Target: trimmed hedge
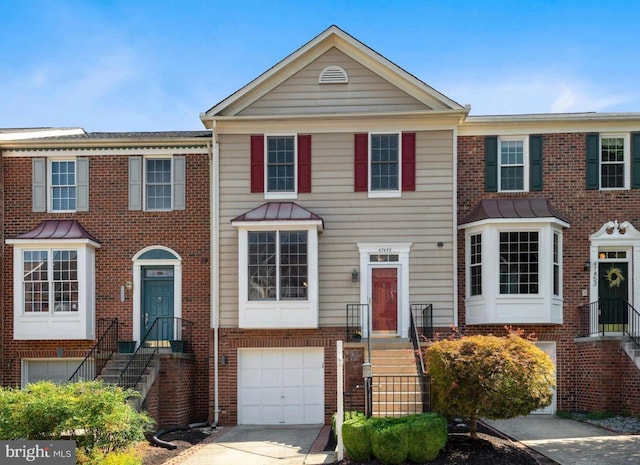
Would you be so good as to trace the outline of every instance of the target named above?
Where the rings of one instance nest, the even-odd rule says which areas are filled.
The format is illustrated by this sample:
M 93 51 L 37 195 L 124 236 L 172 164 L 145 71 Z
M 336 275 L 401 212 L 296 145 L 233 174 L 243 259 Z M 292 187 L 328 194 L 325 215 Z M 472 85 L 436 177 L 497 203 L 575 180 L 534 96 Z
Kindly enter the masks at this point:
M 397 418 L 376 418 L 366 419 L 363 415 L 353 416 L 344 422 L 342 430 L 343 442 L 347 453 L 352 460 L 359 462 L 369 461 L 372 456 L 387 465 L 396 465 L 408 461 L 415 463 L 421 463 L 434 460 L 446 444 L 448 433 L 447 422 L 445 418 L 435 413 L 426 413 Z

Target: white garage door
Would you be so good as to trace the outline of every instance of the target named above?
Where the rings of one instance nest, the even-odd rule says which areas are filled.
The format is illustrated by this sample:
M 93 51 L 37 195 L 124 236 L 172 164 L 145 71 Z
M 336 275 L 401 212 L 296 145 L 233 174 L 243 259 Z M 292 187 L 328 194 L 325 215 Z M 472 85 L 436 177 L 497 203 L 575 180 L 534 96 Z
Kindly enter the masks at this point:
M 70 377 L 75 371 L 82 361 L 82 359 L 57 359 L 55 360 L 23 360 L 23 367 L 22 386 L 39 381 L 46 380 L 58 383 L 64 383 L 68 381 Z
M 548 354 L 552 361 L 555 367 L 556 363 L 556 342 L 548 342 L 538 341 L 534 343 L 541 349 Z M 545 414 L 550 415 L 555 414 L 556 410 L 556 393 L 557 389 L 554 388 L 552 403 L 548 406 L 544 408 L 530 412 L 533 414 Z M 556 373 L 553 374 L 556 376 Z
M 322 424 L 324 420 L 324 350 L 320 348 L 290 348 L 285 349 L 240 349 L 238 355 L 238 424 L 253 425 L 301 424 Z

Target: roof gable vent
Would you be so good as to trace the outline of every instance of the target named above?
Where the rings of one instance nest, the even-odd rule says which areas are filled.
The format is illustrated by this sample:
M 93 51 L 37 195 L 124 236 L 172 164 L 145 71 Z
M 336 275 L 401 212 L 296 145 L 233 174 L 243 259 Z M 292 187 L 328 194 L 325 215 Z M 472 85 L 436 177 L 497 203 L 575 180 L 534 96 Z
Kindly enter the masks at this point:
M 346 72 L 341 66 L 332 65 L 328 66 L 321 71 L 318 82 L 321 84 L 329 84 L 344 83 L 348 83 L 348 76 Z

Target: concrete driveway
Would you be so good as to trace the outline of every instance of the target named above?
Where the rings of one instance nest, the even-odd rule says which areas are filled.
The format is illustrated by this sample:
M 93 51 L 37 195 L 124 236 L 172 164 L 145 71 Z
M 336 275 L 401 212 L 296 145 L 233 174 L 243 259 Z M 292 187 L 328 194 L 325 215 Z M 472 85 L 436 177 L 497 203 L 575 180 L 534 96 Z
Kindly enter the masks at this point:
M 334 451 L 326 452 L 322 450 L 327 441 L 329 427 L 321 425 L 293 425 L 289 426 L 234 426 L 209 443 L 196 446 L 186 454 L 171 461 L 173 465 L 308 465 L 328 464 L 334 462 Z

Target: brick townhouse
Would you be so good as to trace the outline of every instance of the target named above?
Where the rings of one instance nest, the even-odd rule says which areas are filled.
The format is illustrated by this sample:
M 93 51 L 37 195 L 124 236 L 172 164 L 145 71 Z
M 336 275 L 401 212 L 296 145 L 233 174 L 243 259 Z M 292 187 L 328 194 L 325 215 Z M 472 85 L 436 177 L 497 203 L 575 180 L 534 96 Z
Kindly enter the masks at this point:
M 164 425 L 204 420 L 225 424 L 281 424 L 328 423 L 337 406 L 337 341 L 345 341 L 345 397 L 351 408 L 364 408 L 363 362 L 371 363 L 373 376 L 388 375 L 407 360 L 416 376 L 413 343 L 457 327 L 466 334 L 503 334 L 506 325 L 537 334 L 537 343 L 555 361 L 557 386 L 553 404 L 544 410 L 640 411 L 640 371 L 635 364 L 632 338 L 640 336 L 640 232 L 640 114 L 568 114 L 469 116 L 470 109 L 447 97 L 337 27 L 332 26 L 201 115 L 204 131 L 155 133 L 87 133 L 73 130 L 0 133 L 3 185 L 2 385 L 20 385 L 37 379 L 67 379 L 104 333 L 103 323 L 118 319 L 120 339 L 136 340 L 138 351 L 156 350 L 162 362 L 143 405 Z M 143 339 L 155 321 L 170 321 L 162 336 Z M 167 344 L 180 335 L 189 349 L 173 352 Z

